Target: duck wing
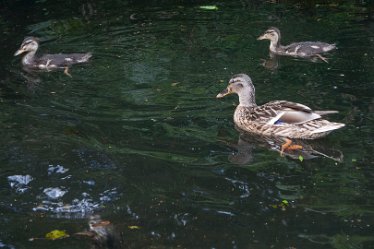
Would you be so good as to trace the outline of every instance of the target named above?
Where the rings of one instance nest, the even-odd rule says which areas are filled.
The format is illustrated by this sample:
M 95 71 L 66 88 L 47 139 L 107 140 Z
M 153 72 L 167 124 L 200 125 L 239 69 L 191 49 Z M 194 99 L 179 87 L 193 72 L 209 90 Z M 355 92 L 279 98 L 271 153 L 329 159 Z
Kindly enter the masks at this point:
M 312 109 L 305 105 L 299 103 L 287 101 L 273 101 L 258 107 L 261 109 L 256 110 L 257 113 L 262 112 L 262 118 L 266 118 L 267 120 L 266 124 L 273 125 L 298 124 L 301 124 L 313 120 L 321 118 L 321 115 L 317 113 L 312 111 Z
M 336 48 L 335 44 L 331 44 L 323 42 L 314 42 L 306 41 L 308 42 L 303 42 L 293 43 L 289 45 L 284 47 L 286 54 L 304 56 L 310 56 L 322 53 L 327 52 Z
M 91 53 L 73 53 L 71 54 L 46 54 L 38 58 L 37 60 L 39 64 L 44 64 L 53 65 L 57 67 L 65 67 L 73 64 L 87 62 L 92 55 Z
M 281 100 L 267 103 L 261 106 L 248 107 L 238 106 L 234 115 L 234 123 L 241 129 L 248 132 L 268 136 L 276 136 L 292 138 L 307 139 L 315 139 L 325 136 L 335 129 L 339 129 L 345 125 L 341 123 L 330 122 L 322 118 L 321 116 L 337 112 L 335 111 L 314 111 L 309 107 L 299 103 Z

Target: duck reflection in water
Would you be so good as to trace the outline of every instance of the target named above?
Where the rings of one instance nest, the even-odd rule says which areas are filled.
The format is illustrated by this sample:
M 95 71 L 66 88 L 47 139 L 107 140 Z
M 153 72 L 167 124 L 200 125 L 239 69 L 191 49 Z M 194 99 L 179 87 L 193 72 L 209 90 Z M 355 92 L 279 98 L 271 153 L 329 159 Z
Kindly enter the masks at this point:
M 269 70 L 274 70 L 278 69 L 279 65 L 279 56 L 274 53 L 270 52 L 269 53 L 269 58 L 267 59 L 263 59 L 259 60 L 262 62 L 260 64 L 264 67 Z
M 285 139 L 280 137 L 266 137 L 248 133 L 240 130 L 237 126 L 236 128 L 239 132 L 239 137 L 237 145 L 230 145 L 238 151 L 233 154 L 228 156 L 228 160 L 233 163 L 240 165 L 251 164 L 254 160 L 254 148 L 259 147 L 266 148 L 272 151 L 276 151 L 281 155 L 298 161 L 301 157 L 304 160 L 309 160 L 322 157 L 331 159 L 337 162 L 343 162 L 343 155 L 341 151 L 333 149 L 321 143 L 321 141 L 301 140 L 297 140 L 293 139 L 292 142 L 297 149 L 286 149 L 282 151 L 282 145 L 285 141 Z
M 266 59 L 260 59 L 260 65 L 269 70 L 275 70 L 279 68 L 280 66 L 280 56 L 270 51 L 269 53 L 269 57 Z M 308 58 L 294 58 L 293 60 L 298 60 L 306 61 L 314 63 L 320 63 L 321 61 L 319 58 L 315 57 L 312 57 Z

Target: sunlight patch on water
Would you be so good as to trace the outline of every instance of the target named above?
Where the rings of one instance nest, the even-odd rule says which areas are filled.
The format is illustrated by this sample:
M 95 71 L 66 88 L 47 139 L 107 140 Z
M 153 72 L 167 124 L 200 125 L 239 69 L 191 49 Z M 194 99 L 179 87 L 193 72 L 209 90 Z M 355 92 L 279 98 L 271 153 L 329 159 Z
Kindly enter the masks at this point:
M 57 200 L 43 200 L 38 206 L 33 208 L 33 211 L 38 212 L 47 212 L 52 213 L 56 216 L 61 218 L 65 217 L 66 218 L 80 218 L 78 217 L 84 218 L 98 210 L 104 207 L 106 203 L 112 202 L 119 198 L 119 194 L 116 188 L 112 189 L 106 190 L 99 194 L 99 200 L 95 200 L 91 195 L 85 192 L 81 193 L 81 198 L 76 198 L 69 202 L 65 202 Z
M 33 179 L 33 177 L 29 175 L 14 175 L 12 176 L 8 176 L 8 181 L 11 188 L 15 189 L 17 193 L 22 193 L 26 191 L 29 187 L 27 186 Z

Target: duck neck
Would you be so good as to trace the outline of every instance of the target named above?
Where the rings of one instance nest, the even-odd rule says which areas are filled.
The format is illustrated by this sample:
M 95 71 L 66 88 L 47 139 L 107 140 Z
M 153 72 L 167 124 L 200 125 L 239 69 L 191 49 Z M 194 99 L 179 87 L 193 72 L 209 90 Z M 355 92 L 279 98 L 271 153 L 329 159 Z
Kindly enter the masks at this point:
M 35 55 L 36 51 L 29 51 L 27 54 L 26 53 L 22 59 L 22 63 L 25 67 L 26 66 L 33 64 L 35 57 Z
M 241 92 L 239 95 L 239 106 L 246 107 L 253 107 L 257 106 L 255 100 L 255 95 L 254 91 L 252 92 Z
M 277 52 L 280 47 L 280 43 L 278 38 L 277 40 L 271 40 L 270 43 L 270 48 L 269 46 L 270 51 L 275 52 Z

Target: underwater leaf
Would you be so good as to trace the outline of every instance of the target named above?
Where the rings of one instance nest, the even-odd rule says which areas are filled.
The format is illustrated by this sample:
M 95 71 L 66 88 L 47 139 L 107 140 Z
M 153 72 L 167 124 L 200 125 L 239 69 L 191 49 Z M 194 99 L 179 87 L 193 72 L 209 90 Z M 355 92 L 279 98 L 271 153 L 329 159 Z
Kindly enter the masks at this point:
M 130 225 L 130 226 L 127 227 L 132 230 L 136 229 L 140 229 L 142 227 L 134 225 Z
M 207 10 L 218 10 L 218 7 L 215 5 L 205 5 L 203 6 L 199 6 L 200 9 Z
M 64 231 L 60 230 L 52 230 L 52 231 L 46 234 L 45 237 L 46 239 L 53 240 L 65 238 L 70 236 Z
M 304 159 L 302 155 L 299 155 L 298 159 L 301 161 L 299 162 L 303 162 Z

